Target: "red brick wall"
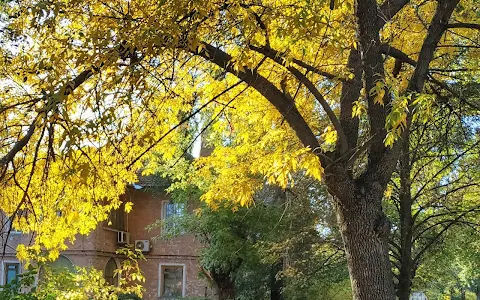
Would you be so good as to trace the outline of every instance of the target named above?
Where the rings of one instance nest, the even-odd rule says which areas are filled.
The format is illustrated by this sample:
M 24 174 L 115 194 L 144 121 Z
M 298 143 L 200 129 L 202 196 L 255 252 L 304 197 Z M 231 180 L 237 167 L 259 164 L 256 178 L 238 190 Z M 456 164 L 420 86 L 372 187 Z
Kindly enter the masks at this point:
M 172 240 L 152 242 L 153 238 L 161 233 L 159 228 L 148 232 L 146 227 L 162 217 L 162 202 L 169 199 L 165 193 L 159 192 L 150 192 L 143 190 L 128 189 L 127 193 L 122 197 L 122 201 L 130 201 L 134 203 L 132 212 L 126 215 L 126 228 L 130 235 L 130 243 L 134 244 L 135 240 L 151 240 L 151 250 L 145 256 L 147 260 L 140 263 L 146 279 L 144 300 L 158 299 L 160 274 L 159 269 L 160 264 L 173 264 L 184 265 L 186 274 L 185 291 L 185 296 L 199 296 L 212 295 L 213 291 L 205 280 L 199 278 L 199 271 L 197 260 L 198 251 L 201 245 L 193 236 L 183 236 Z M 81 266 L 92 266 L 103 271 L 109 259 L 113 257 L 122 260 L 115 252 L 121 246 L 117 245 L 117 231 L 110 228 L 105 224 L 100 224 L 97 229 L 92 232 L 87 236 L 77 235 L 76 240 L 73 244 L 68 244 L 69 249 L 62 253 L 76 265 Z M 11 236 L 7 242 L 7 252 L 11 254 L 5 258 L 13 259 L 14 249 L 20 243 L 28 244 L 30 240 L 29 236 L 16 234 Z

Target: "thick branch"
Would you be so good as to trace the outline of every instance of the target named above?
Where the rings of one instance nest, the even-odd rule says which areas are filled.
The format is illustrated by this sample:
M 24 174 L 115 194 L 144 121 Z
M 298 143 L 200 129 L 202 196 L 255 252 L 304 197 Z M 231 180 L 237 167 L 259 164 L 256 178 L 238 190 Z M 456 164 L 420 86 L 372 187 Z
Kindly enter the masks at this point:
M 428 29 L 427 35 L 422 46 L 414 73 L 410 81 L 409 90 L 414 92 L 421 93 L 423 90 L 424 84 L 427 78 L 429 65 L 434 55 L 435 50 L 443 34 L 448 27 L 448 22 L 453 12 L 459 1 L 460 0 L 439 0 L 437 6 L 434 16 Z
M 373 139 L 368 156 L 369 166 L 376 169 L 381 160 L 386 149 L 383 141 L 386 135 L 385 122 L 387 113 L 385 108 L 389 106 L 390 98 L 390 93 L 385 92 L 382 105 L 376 101 L 376 95 L 371 95 L 370 92 L 376 85 L 379 81 L 383 82 L 385 78 L 383 59 L 382 55 L 378 24 L 377 22 L 379 13 L 376 1 L 372 0 L 357 1 L 356 15 L 358 20 L 358 31 L 360 44 L 362 53 L 362 57 L 365 85 L 367 96 L 368 107 L 367 111 L 369 120 L 370 130 L 370 135 Z M 375 171 L 369 175 L 379 175 Z M 389 180 L 382 179 L 385 183 Z M 390 178 L 390 173 L 386 175 Z
M 34 119 L 30 125 L 27 132 L 21 139 L 17 141 L 6 155 L 0 159 L 0 165 L 1 171 L 0 176 L 0 180 L 3 179 L 8 163 L 13 160 L 17 153 L 19 152 L 27 145 L 34 133 L 37 125 L 37 121 L 41 119 L 41 113 L 39 113 Z
M 359 51 L 352 48 L 349 55 L 347 66 L 350 72 L 354 75 L 353 79 L 342 84 L 342 88 L 340 102 L 340 122 L 346 136 L 348 144 L 350 149 L 356 149 L 358 141 L 359 118 L 355 117 L 352 117 L 353 103 L 359 99 L 362 87 L 362 72 L 363 74 L 361 56 Z M 352 166 L 356 159 L 355 154 L 354 153 L 350 159 Z M 361 149 L 357 149 L 357 153 L 361 153 Z
M 262 76 L 255 70 L 246 69 L 243 71 L 234 69 L 231 56 L 222 50 L 207 43 L 203 43 L 204 48 L 196 54 L 212 62 L 232 74 L 236 76 L 252 87 L 265 97 L 282 115 L 294 131 L 304 146 L 309 147 L 314 151 L 318 151 L 320 146 L 318 141 L 315 135 L 297 109 L 294 102 L 288 98 L 266 78 Z
M 381 46 L 381 50 L 384 54 L 400 60 L 401 61 L 409 64 L 413 66 L 416 66 L 417 62 L 409 57 L 407 54 L 396 48 L 387 44 L 382 44 Z
M 299 70 L 294 67 L 290 65 L 286 66 L 286 61 L 279 52 L 273 49 L 266 47 L 259 47 L 251 45 L 250 48 L 255 51 L 264 55 L 279 64 L 286 67 L 313 95 L 325 111 L 337 132 L 339 139 L 341 153 L 345 153 L 348 148 L 348 144 L 346 136 L 340 123 L 335 114 L 326 100 L 311 81 L 303 74 Z
M 480 30 L 480 24 L 478 23 L 453 23 L 446 26 L 449 28 L 461 28 L 476 29 Z
M 398 13 L 405 5 L 409 3 L 409 0 L 387 0 L 383 2 L 383 3 L 380 7 L 379 12 L 379 16 L 377 21 L 377 25 L 379 29 L 380 29 Z

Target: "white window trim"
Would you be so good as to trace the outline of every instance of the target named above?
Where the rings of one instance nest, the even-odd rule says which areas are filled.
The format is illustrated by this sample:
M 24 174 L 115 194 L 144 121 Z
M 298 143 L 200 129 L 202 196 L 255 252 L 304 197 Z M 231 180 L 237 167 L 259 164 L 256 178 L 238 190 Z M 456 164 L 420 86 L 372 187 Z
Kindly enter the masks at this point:
M 11 264 L 14 263 L 20 264 L 19 265 L 18 275 L 22 274 L 22 264 L 17 260 L 2 260 L 1 269 L 1 285 L 5 285 L 6 284 L 5 271 L 5 265 L 11 263 Z
M 162 273 L 162 268 L 165 266 L 176 266 L 181 267 L 183 268 L 182 289 L 182 297 L 185 297 L 186 291 L 186 265 L 181 263 L 159 263 L 159 270 L 158 275 L 159 273 L 158 288 L 158 297 L 161 298 L 162 298 L 161 291 L 163 278 Z

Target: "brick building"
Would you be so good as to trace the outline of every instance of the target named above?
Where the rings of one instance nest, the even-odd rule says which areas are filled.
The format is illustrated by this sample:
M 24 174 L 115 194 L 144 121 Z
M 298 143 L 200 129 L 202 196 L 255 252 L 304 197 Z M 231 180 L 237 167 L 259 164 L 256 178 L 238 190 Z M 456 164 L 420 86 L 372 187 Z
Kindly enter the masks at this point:
M 60 266 L 73 268 L 73 265 L 82 266 L 91 266 L 104 271 L 104 277 L 114 285 L 117 279 L 113 277 L 113 271 L 118 267 L 122 257 L 115 253 L 118 248 L 123 247 L 125 243 L 135 244 L 137 248 L 143 248 L 146 261 L 139 261 L 146 280 L 144 284 L 145 290 L 143 299 L 148 300 L 156 299 L 190 297 L 211 297 L 214 293 L 207 281 L 199 278 L 200 270 L 197 262 L 200 245 L 192 236 L 186 235 L 170 240 L 153 241 L 154 237 L 160 234 L 162 228 L 156 228 L 147 232 L 146 227 L 161 218 L 167 218 L 175 214 L 184 213 L 184 209 L 181 205 L 172 203 L 163 191 L 161 183 L 152 177 L 142 177 L 139 183 L 130 187 L 122 197 L 123 201 L 133 202 L 133 211 L 125 215 L 123 207 L 111 213 L 110 221 L 100 225 L 87 236 L 78 235 L 74 244 L 69 246 L 68 250 L 64 251 L 54 264 Z M 11 231 L 7 241 L 4 233 L 1 237 L 1 244 L 7 243 L 6 252 L 1 261 L 0 272 L 0 283 L 5 284 L 12 280 L 23 270 L 22 265 L 15 257 L 16 246 L 20 243 L 29 244 L 31 236 Z

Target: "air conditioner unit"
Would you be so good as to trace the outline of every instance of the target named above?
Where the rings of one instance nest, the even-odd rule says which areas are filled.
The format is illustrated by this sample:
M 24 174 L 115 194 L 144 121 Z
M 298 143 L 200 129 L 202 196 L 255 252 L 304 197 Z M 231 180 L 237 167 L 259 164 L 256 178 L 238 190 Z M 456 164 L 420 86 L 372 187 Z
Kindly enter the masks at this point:
M 135 248 L 141 250 L 142 252 L 146 252 L 150 251 L 150 241 L 148 240 L 136 240 L 135 243 Z
M 129 242 L 129 233 L 124 231 L 118 231 L 117 234 L 117 244 L 128 244 Z

